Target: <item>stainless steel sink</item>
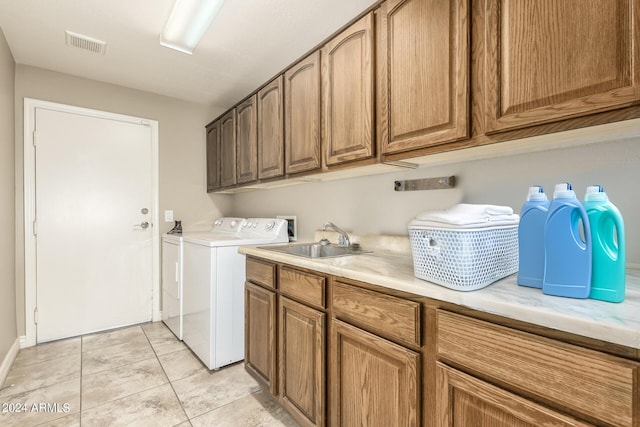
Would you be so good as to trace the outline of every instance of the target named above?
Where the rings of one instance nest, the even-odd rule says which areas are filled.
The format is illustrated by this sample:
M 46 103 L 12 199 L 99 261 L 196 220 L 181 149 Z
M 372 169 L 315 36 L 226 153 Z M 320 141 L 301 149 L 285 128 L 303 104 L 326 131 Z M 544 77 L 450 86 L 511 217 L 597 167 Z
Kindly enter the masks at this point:
M 327 258 L 370 253 L 370 251 L 363 251 L 358 245 L 343 246 L 332 244 L 308 243 L 303 243 L 301 244 L 292 244 L 280 246 L 265 246 L 260 248 L 262 249 L 310 258 Z

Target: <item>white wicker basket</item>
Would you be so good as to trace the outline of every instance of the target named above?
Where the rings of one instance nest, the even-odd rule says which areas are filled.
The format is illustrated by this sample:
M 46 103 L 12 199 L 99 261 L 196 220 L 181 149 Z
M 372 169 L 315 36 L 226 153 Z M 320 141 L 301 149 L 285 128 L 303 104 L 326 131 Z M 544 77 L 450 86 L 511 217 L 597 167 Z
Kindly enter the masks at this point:
M 414 276 L 455 290 L 468 291 L 479 289 L 518 271 L 518 225 L 467 229 L 438 228 L 422 227 L 411 223 L 409 230 L 414 266 Z

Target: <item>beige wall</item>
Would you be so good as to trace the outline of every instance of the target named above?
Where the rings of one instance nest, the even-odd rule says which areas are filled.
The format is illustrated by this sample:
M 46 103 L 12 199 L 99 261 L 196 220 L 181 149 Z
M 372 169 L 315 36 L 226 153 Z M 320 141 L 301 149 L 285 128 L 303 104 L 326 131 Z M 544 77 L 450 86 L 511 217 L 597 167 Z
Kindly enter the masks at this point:
M 1 29 L 0 32 L 0 222 L 3 228 L 2 237 L 0 241 L 0 365 L 17 338 L 16 320 L 15 275 L 14 261 L 15 247 L 15 237 L 14 230 L 15 215 L 14 146 L 14 91 L 15 63 Z
M 617 205 L 624 217 L 627 243 L 627 263 L 640 264 L 640 201 L 637 188 L 640 175 L 640 140 L 628 140 L 621 142 L 610 142 L 583 146 L 574 148 L 532 153 L 405 171 L 374 176 L 307 184 L 283 188 L 237 194 L 234 201 L 234 213 L 239 216 L 280 215 L 298 215 L 298 232 L 302 240 L 313 240 L 313 230 L 319 229 L 325 221 L 331 221 L 344 228 L 361 234 L 370 233 L 407 234 L 407 225 L 412 218 L 422 211 L 445 208 L 459 202 L 509 205 L 519 212 L 526 196 L 528 187 L 532 185 L 542 185 L 551 199 L 555 183 L 570 181 L 574 186 L 577 195 L 582 201 L 587 185 L 602 184 L 613 202 Z M 400 179 L 415 179 L 455 175 L 459 181 L 455 189 L 405 192 L 394 192 L 394 181 Z
M 175 219 L 182 220 L 184 230 L 210 224 L 215 217 L 230 214 L 232 199 L 226 195 L 207 195 L 206 189 L 205 125 L 222 111 L 213 110 L 207 106 L 95 81 L 24 65 L 17 65 L 15 79 L 15 146 L 16 188 L 21 189 L 23 181 L 23 101 L 25 97 L 151 119 L 159 121 L 159 182 L 160 232 L 167 232 L 173 224 L 163 222 L 163 210 L 173 210 Z M 19 335 L 24 335 L 24 257 L 20 254 L 16 260 L 17 293 L 16 298 L 18 329 Z M 17 205 L 16 212 L 17 254 L 24 253 L 23 229 L 22 190 L 16 196 Z

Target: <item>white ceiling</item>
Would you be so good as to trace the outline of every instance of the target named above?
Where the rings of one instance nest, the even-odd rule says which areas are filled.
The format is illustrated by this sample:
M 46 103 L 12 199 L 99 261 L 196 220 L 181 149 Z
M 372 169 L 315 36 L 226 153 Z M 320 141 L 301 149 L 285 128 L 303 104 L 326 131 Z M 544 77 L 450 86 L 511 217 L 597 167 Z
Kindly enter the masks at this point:
M 0 24 L 16 62 L 204 104 L 222 109 L 230 107 L 374 3 L 377 0 L 227 0 L 192 56 L 160 46 L 159 37 L 173 4 L 173 0 L 0 0 Z M 107 42 L 106 54 L 102 56 L 64 45 L 66 29 Z

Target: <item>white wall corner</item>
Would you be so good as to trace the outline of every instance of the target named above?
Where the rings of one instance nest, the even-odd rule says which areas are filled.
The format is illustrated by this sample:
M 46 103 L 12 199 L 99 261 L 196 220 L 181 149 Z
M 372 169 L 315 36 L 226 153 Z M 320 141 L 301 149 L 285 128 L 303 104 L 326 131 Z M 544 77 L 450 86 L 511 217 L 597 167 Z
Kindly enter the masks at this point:
M 22 337 L 18 337 L 11 346 L 0 367 L 0 387 L 2 387 L 11 369 L 21 347 Z

